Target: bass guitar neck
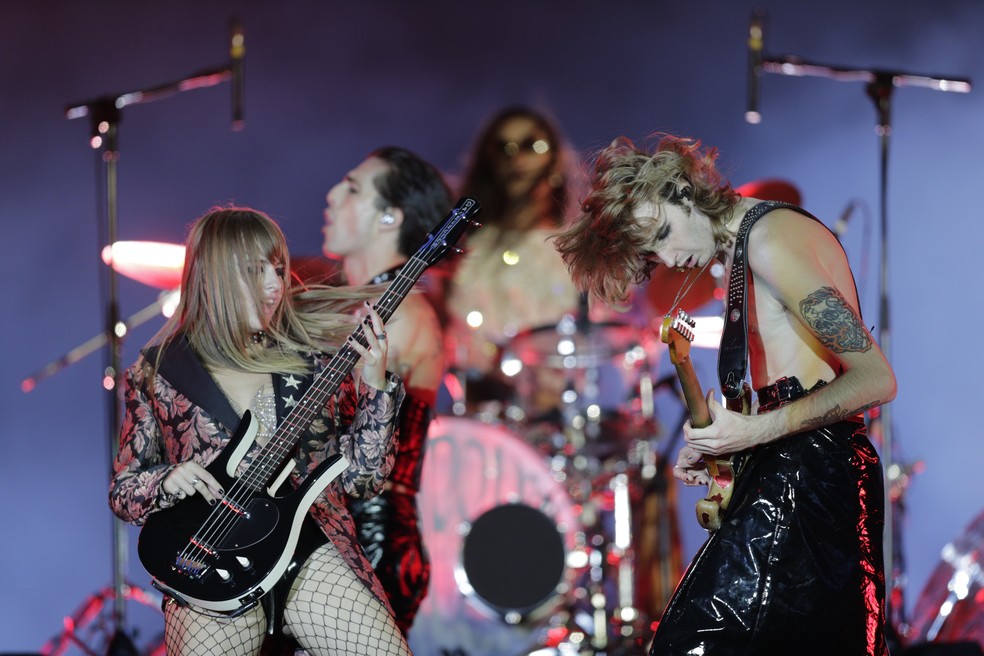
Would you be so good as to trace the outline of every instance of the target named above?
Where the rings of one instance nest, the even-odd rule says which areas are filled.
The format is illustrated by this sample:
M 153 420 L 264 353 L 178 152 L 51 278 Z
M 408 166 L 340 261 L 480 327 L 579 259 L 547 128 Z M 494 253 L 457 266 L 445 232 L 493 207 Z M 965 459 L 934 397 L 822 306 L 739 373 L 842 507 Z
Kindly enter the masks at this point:
M 254 441 L 258 425 L 247 410 L 232 439 L 207 469 L 227 493 L 211 508 L 197 495 L 149 515 L 139 537 L 138 552 L 141 560 L 157 587 L 179 602 L 234 615 L 256 605 L 262 596 L 267 594 L 291 564 L 303 520 L 316 498 L 349 464 L 339 453 L 325 460 L 291 492 L 281 497 L 274 497 L 272 487 L 290 472 L 291 458 L 303 434 L 355 365 L 359 353 L 346 342 L 337 352 L 266 443 L 237 477 L 238 466 Z M 426 269 L 450 251 L 469 225 L 478 225 L 472 220 L 481 207 L 476 199 L 464 197 L 408 261 L 374 306 L 385 323 Z M 367 345 L 361 328 L 356 328 L 349 339 Z

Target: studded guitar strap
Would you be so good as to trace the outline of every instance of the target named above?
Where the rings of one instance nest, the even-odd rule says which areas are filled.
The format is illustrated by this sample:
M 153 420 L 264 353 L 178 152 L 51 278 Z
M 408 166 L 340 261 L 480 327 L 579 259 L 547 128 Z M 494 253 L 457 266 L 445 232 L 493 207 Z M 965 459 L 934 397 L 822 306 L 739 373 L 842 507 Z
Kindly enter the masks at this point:
M 741 395 L 743 382 L 746 376 L 748 339 L 747 324 L 747 242 L 750 231 L 755 222 L 768 212 L 776 208 L 785 207 L 804 213 L 800 208 L 786 203 L 775 201 L 765 201 L 755 205 L 745 215 L 738 230 L 729 282 L 727 300 L 727 308 L 719 352 L 718 371 L 722 394 L 729 399 L 736 399 Z

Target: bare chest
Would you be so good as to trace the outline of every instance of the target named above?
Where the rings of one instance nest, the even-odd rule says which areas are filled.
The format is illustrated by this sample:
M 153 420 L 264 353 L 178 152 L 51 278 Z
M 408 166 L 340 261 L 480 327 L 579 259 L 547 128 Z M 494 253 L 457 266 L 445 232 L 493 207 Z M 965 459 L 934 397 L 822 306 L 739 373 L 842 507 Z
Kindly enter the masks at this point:
M 807 388 L 820 379 L 831 381 L 835 372 L 832 363 L 828 361 L 826 352 L 817 339 L 797 317 L 778 299 L 763 286 L 757 286 L 752 275 L 748 292 L 748 328 L 749 366 L 753 389 L 759 389 L 784 376 L 796 376 Z

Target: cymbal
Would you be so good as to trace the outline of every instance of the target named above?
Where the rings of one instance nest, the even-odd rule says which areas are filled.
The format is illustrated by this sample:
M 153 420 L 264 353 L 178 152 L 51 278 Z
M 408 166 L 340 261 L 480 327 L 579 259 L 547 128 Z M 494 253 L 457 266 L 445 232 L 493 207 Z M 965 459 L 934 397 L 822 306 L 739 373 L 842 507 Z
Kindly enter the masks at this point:
M 185 247 L 179 244 L 145 241 L 118 241 L 110 246 L 103 247 L 102 260 L 118 273 L 137 281 L 159 289 L 176 289 L 180 286 L 185 254 Z
M 568 315 L 558 323 L 535 327 L 518 333 L 505 347 L 505 357 L 519 360 L 525 366 L 540 366 L 565 369 L 595 367 L 608 362 L 614 357 L 628 352 L 640 344 L 640 332 L 636 327 L 618 321 L 594 322 L 578 322 Z
M 655 312 L 661 315 L 678 308 L 671 307 L 677 294 L 687 280 L 687 271 L 681 272 L 665 266 L 657 266 L 645 288 L 646 299 Z M 764 200 L 773 200 L 799 205 L 802 201 L 801 194 L 793 184 L 781 179 L 764 179 L 745 183 L 734 190 L 742 196 Z M 693 285 L 685 296 L 679 303 L 679 309 L 692 313 L 697 309 L 714 299 L 720 300 L 724 298 L 723 279 L 717 277 L 712 273 L 713 263 L 693 281 Z
M 185 254 L 185 245 L 146 241 L 119 241 L 110 246 L 103 247 L 102 258 L 105 264 L 110 265 L 119 273 L 134 280 L 159 289 L 176 289 L 180 286 Z M 299 280 L 314 284 L 336 284 L 340 269 L 339 263 L 320 256 L 292 256 L 291 261 L 292 274 Z
M 785 202 L 795 205 L 802 205 L 801 195 L 797 188 L 789 182 L 781 179 L 763 179 L 758 181 L 748 182 L 738 187 L 734 190 L 744 197 Z

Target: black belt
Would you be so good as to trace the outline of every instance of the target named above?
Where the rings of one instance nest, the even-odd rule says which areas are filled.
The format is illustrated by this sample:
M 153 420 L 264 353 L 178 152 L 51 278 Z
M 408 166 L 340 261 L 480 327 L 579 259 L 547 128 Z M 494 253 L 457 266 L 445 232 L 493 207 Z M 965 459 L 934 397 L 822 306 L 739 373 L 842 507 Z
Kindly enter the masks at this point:
M 772 384 L 755 391 L 759 402 L 759 412 L 764 412 L 775 409 L 785 403 L 805 396 L 808 392 L 795 376 L 780 378 Z M 825 384 L 825 381 L 820 381 L 809 391 L 812 391 Z

